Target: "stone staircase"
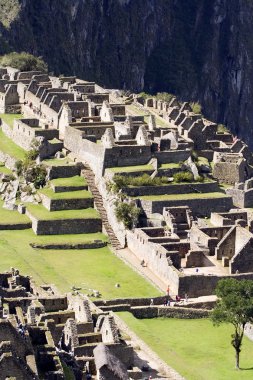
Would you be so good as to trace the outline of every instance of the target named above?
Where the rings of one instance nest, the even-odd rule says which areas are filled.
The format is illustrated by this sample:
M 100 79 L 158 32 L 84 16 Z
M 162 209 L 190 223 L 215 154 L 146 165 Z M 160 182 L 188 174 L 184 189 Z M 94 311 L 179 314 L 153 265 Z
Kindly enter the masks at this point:
M 122 249 L 122 247 L 113 230 L 108 220 L 107 213 L 103 205 L 103 200 L 101 195 L 95 183 L 95 176 L 94 174 L 88 165 L 85 165 L 85 167 L 81 172 L 81 173 L 85 178 L 88 184 L 90 192 L 91 192 L 94 198 L 94 202 L 97 210 L 99 213 L 102 220 L 102 223 L 105 229 L 108 236 L 113 249 L 117 250 Z

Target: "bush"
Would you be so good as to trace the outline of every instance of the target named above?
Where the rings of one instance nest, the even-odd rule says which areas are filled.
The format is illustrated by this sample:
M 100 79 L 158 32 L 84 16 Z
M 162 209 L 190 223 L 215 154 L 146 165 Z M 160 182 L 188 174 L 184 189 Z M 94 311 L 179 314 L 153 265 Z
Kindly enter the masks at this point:
M 192 173 L 188 171 L 181 171 L 183 172 L 179 172 L 175 174 L 174 175 L 173 177 L 175 182 L 177 183 L 186 182 L 192 182 L 194 181 L 194 177 Z
M 190 102 L 190 105 L 192 109 L 192 111 L 196 114 L 201 114 L 202 112 L 202 105 L 201 107 L 200 103 L 196 102 L 192 102 L 191 104 Z
M 129 176 L 115 175 L 113 179 L 114 183 L 114 185 L 110 186 L 113 188 L 114 192 L 119 192 L 122 188 L 130 186 L 160 186 L 164 184 L 168 184 L 168 180 L 167 177 L 156 177 L 152 178 L 147 174 L 143 174 L 142 176 L 134 177 Z
M 24 52 L 19 53 L 15 52 L 11 53 L 7 54 L 0 57 L 0 65 L 5 66 L 10 66 L 14 68 L 18 69 L 21 71 L 29 71 L 36 70 L 44 72 L 47 72 L 48 68 L 46 63 L 43 61 L 41 57 L 36 57 L 31 54 Z
M 119 222 L 123 222 L 124 226 L 128 229 L 132 229 L 134 225 L 138 222 L 138 220 L 141 210 L 135 206 L 127 203 L 118 203 L 116 206 L 115 214 L 117 219 Z
M 170 101 L 174 96 L 172 94 L 165 92 L 158 92 L 156 95 L 156 99 L 159 100 L 167 102 L 171 102 Z
M 221 134 L 229 133 L 229 132 L 228 128 L 224 125 L 222 124 L 218 124 L 217 132 Z

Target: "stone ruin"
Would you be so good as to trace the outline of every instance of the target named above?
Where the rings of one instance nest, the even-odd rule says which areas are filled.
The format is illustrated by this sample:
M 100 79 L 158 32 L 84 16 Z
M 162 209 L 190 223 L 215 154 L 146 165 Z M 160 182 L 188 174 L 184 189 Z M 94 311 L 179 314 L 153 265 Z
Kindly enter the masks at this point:
M 62 295 L 58 291 L 53 285 L 38 286 L 30 277 L 22 276 L 17 269 L 11 268 L 10 272 L 0 273 L 0 295 L 1 299 L 0 312 L 0 367 L 1 379 L 14 378 L 18 380 L 29 380 L 39 379 L 42 373 L 44 379 L 55 380 L 65 379 L 64 367 L 68 367 L 75 379 L 85 379 L 89 375 L 99 380 L 104 379 L 142 379 L 141 370 L 135 367 L 133 348 L 125 343 L 121 337 L 119 330 L 112 314 L 102 311 L 84 296 L 76 292 Z M 117 371 L 113 363 L 117 364 Z M 110 371 L 114 374 L 109 376 Z
M 144 260 L 149 268 L 173 289 L 174 294 L 182 295 L 186 292 L 193 297 L 212 294 L 219 279 L 228 276 L 239 278 L 253 278 L 252 251 L 252 210 L 253 206 L 252 189 L 252 155 L 245 143 L 228 132 L 221 132 L 217 124 L 194 112 L 189 104 L 173 97 L 167 102 L 151 97 L 143 101 L 142 97 L 134 94 L 127 97 L 102 88 L 93 82 L 87 82 L 74 77 L 54 77 L 37 72 L 23 72 L 9 68 L 1 68 L 0 73 L 0 112 L 22 112 L 22 118 L 14 122 L 13 129 L 2 119 L 1 128 L 4 134 L 25 150 L 29 150 L 34 139 L 39 139 L 40 145 L 39 151 L 40 159 L 66 156 L 89 167 L 94 175 L 94 194 L 100 194 L 109 225 L 121 247 L 127 246 L 140 261 Z M 127 231 L 122 222 L 118 221 L 115 215 L 115 204 L 120 200 L 140 208 L 141 214 L 137 228 Z M 108 188 L 108 183 L 113 183 L 116 174 L 134 179 L 147 175 L 151 182 L 163 178 L 162 184 L 126 186 L 114 195 Z M 47 221 L 43 225 L 32 218 L 33 230 L 38 234 L 47 231 L 68 233 L 68 229 L 75 228 L 73 233 L 81 232 L 73 223 L 63 226 Z M 62 168 L 60 176 L 79 175 L 82 169 L 72 166 Z M 14 169 L 16 160 L 0 151 L 0 159 L 10 169 Z M 187 181 L 178 182 L 174 179 L 186 172 L 193 177 Z M 44 197 L 41 201 L 50 211 L 54 206 Z M 90 222 L 97 231 L 102 229 L 101 223 Z M 72 341 L 66 345 L 75 351 L 77 342 Z M 69 322 L 68 327 L 74 335 L 75 323 Z M 101 348 L 99 352 L 107 360 L 107 351 Z

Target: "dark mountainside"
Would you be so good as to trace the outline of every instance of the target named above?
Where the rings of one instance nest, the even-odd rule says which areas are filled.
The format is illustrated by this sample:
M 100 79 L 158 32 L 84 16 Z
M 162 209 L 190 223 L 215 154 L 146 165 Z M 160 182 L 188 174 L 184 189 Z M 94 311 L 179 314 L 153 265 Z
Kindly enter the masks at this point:
M 183 99 L 198 101 L 202 104 L 205 115 L 213 120 L 227 124 L 235 134 L 243 138 L 253 147 L 253 0 L 88 0 L 0 0 L 0 54 L 10 50 L 27 51 L 36 55 L 41 55 L 49 63 L 49 69 L 58 74 L 74 74 L 89 80 L 94 80 L 107 87 L 124 88 L 136 91 L 144 90 L 148 92 L 165 91 L 174 93 Z

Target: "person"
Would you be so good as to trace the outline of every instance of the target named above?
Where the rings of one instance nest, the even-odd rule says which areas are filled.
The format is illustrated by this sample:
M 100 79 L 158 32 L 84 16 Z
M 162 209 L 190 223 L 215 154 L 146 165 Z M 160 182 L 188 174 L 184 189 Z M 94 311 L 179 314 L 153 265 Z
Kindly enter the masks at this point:
M 167 296 L 169 296 L 170 290 L 169 286 L 168 284 L 167 291 Z
M 167 303 L 167 299 L 165 298 L 164 298 L 163 304 L 165 307 Z
M 152 297 L 150 301 L 150 306 L 153 306 L 154 305 L 154 301 Z
M 188 295 L 189 294 L 185 293 L 185 303 L 189 302 L 188 301 Z
M 168 298 L 167 302 L 167 306 L 170 306 L 170 299 Z
M 181 301 L 181 299 L 177 294 L 176 296 L 176 301 L 179 302 Z

